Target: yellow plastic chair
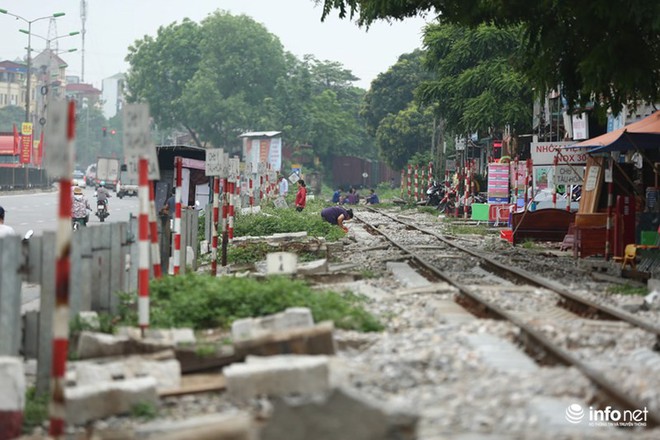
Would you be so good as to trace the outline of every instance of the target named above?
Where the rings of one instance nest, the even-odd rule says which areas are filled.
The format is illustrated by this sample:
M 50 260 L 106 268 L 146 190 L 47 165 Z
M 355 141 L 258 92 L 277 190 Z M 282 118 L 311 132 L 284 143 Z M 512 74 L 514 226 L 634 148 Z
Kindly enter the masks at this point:
M 625 269 L 627 265 L 630 265 L 631 269 L 636 270 L 636 257 L 637 245 L 633 244 L 627 244 L 624 250 L 624 255 L 622 259 L 622 269 Z

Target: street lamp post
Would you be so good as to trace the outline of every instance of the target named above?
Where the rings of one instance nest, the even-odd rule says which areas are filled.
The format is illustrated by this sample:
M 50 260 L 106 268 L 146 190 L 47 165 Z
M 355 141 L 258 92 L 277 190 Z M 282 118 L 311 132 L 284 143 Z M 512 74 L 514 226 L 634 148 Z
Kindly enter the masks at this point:
M 29 20 L 21 16 L 11 13 L 4 9 L 0 9 L 0 13 L 12 16 L 27 23 L 28 27 L 27 33 L 24 29 L 20 31 L 28 35 L 27 65 L 26 92 L 26 109 L 25 122 L 30 122 L 30 104 L 31 68 L 31 35 L 32 37 L 31 29 L 32 23 L 42 20 L 47 19 L 60 17 L 66 14 L 62 12 L 55 13 L 51 15 L 37 18 L 32 20 Z

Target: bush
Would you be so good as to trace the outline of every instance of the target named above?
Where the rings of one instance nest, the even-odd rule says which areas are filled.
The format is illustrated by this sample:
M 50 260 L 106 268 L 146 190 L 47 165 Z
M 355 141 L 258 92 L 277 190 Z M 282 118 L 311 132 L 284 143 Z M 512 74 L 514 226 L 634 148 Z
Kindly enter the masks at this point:
M 366 331 L 379 331 L 383 328 L 376 318 L 361 307 L 362 298 L 350 293 L 316 292 L 306 283 L 283 277 L 270 277 L 264 281 L 247 278 L 238 278 L 228 277 L 216 278 L 192 274 L 161 278 L 150 283 L 151 309 L 150 326 L 155 327 L 191 327 L 195 329 L 228 328 L 235 319 L 261 316 L 280 312 L 289 307 L 309 307 L 316 322 L 326 320 L 333 320 L 338 328 Z M 124 319 L 135 321 L 135 313 L 124 314 Z
M 253 214 L 237 215 L 234 225 L 234 236 L 267 236 L 276 233 L 287 233 L 305 231 L 311 236 L 318 237 L 323 237 L 328 241 L 336 241 L 345 235 L 341 228 L 323 221 L 320 215 L 320 210 L 326 206 L 325 202 L 319 200 L 309 201 L 304 211 L 298 212 L 292 208 L 284 209 L 264 208 L 260 214 Z

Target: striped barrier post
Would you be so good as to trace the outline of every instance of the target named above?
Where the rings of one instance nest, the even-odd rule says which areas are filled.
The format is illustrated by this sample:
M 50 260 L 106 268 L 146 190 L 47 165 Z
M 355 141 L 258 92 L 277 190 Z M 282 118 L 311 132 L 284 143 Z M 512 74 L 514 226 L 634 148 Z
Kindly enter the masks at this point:
M 138 249 L 139 253 L 138 260 L 138 324 L 144 337 L 146 328 L 149 326 L 149 273 L 150 251 L 149 226 L 149 200 L 148 159 L 141 157 L 138 164 L 139 182 L 138 194 L 139 200 L 138 233 Z
M 408 199 L 412 198 L 412 165 L 408 163 L 407 188 Z
M 428 186 L 431 187 L 433 183 L 433 162 L 429 162 L 428 167 Z
M 465 181 L 465 192 L 464 211 L 463 215 L 467 220 L 468 216 L 468 206 L 471 190 L 470 192 L 471 178 L 470 174 L 471 172 L 470 162 L 468 161 L 466 168 Z
M 182 157 L 176 157 L 175 160 L 176 187 L 175 198 L 175 208 L 174 229 L 174 233 L 173 237 L 174 241 L 173 252 L 173 271 L 174 275 L 178 275 L 180 272 L 181 256 L 181 220 L 182 208 L 181 204 L 182 198 Z
M 252 209 L 254 205 L 253 183 L 253 180 L 251 176 L 249 179 L 249 186 L 248 190 L 249 198 L 249 207 Z
M 227 225 L 228 239 L 229 241 L 233 240 L 234 232 L 234 217 L 235 211 L 234 213 L 235 193 L 236 189 L 239 185 L 236 184 L 236 182 L 230 182 L 229 185 L 230 190 L 229 193 L 229 197 L 228 216 Z
M 401 198 L 405 197 L 404 196 L 405 186 L 405 170 L 406 169 L 402 168 L 401 173 L 400 192 Z
M 212 221 L 212 226 L 211 267 L 211 275 L 216 277 L 217 273 L 217 262 L 218 254 L 217 256 L 218 244 L 218 228 L 219 206 L 219 192 L 220 182 L 218 177 L 215 177 L 213 184 L 213 198 Z
M 414 186 L 415 184 L 414 191 L 414 197 L 415 201 L 419 201 L 419 165 L 416 165 L 414 171 Z
M 18 357 L 0 356 L 0 390 L 3 390 L 0 402 L 0 440 L 16 439 L 21 437 L 23 425 L 26 387 L 25 375 L 23 359 Z
M 227 178 L 223 178 L 222 201 L 222 259 L 221 263 L 224 268 L 227 264 L 227 253 L 228 231 L 228 217 L 229 195 L 229 184 Z
M 263 187 L 264 189 L 264 178 L 263 174 L 258 177 L 260 177 L 259 192 L 259 201 L 260 205 L 262 200 L 263 200 L 264 194 Z
M 66 362 L 68 354 L 69 314 L 70 270 L 72 197 L 72 180 L 68 177 L 60 179 L 59 188 L 59 207 L 56 240 L 55 307 L 53 311 L 53 327 L 51 385 L 51 397 L 49 410 L 50 420 L 49 433 L 52 437 L 59 438 L 64 435 L 64 431 L 66 415 L 65 389 L 66 383 Z M 71 100 L 68 105 L 67 132 L 67 139 L 69 151 L 74 152 L 75 124 L 75 103 Z
M 515 178 L 514 185 L 514 191 L 513 204 L 517 206 L 517 202 L 519 191 L 519 161 L 518 156 L 515 156 L 514 163 L 514 174 Z
M 158 237 L 158 229 L 155 202 L 155 193 L 153 181 L 148 181 L 149 193 L 149 218 L 150 228 L 151 250 L 151 258 L 154 277 L 158 279 L 162 277 L 162 272 L 160 254 L 160 249 Z

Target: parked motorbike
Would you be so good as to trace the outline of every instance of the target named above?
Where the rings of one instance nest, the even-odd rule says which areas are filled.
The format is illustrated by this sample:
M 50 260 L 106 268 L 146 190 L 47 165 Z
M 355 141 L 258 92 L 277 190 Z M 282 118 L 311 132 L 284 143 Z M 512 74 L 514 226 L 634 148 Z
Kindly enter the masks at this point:
M 439 203 L 437 209 L 442 213 L 446 215 L 454 215 L 456 204 L 456 191 L 452 188 L 448 188 L 444 193 L 443 197 Z
M 95 215 L 99 218 L 100 222 L 104 222 L 105 220 L 109 215 L 107 204 L 107 201 L 97 201 L 97 209 Z
M 431 206 L 438 206 L 438 205 L 444 196 L 444 186 L 436 181 L 434 180 L 428 188 L 426 192 L 426 200 L 419 202 L 420 205 Z

